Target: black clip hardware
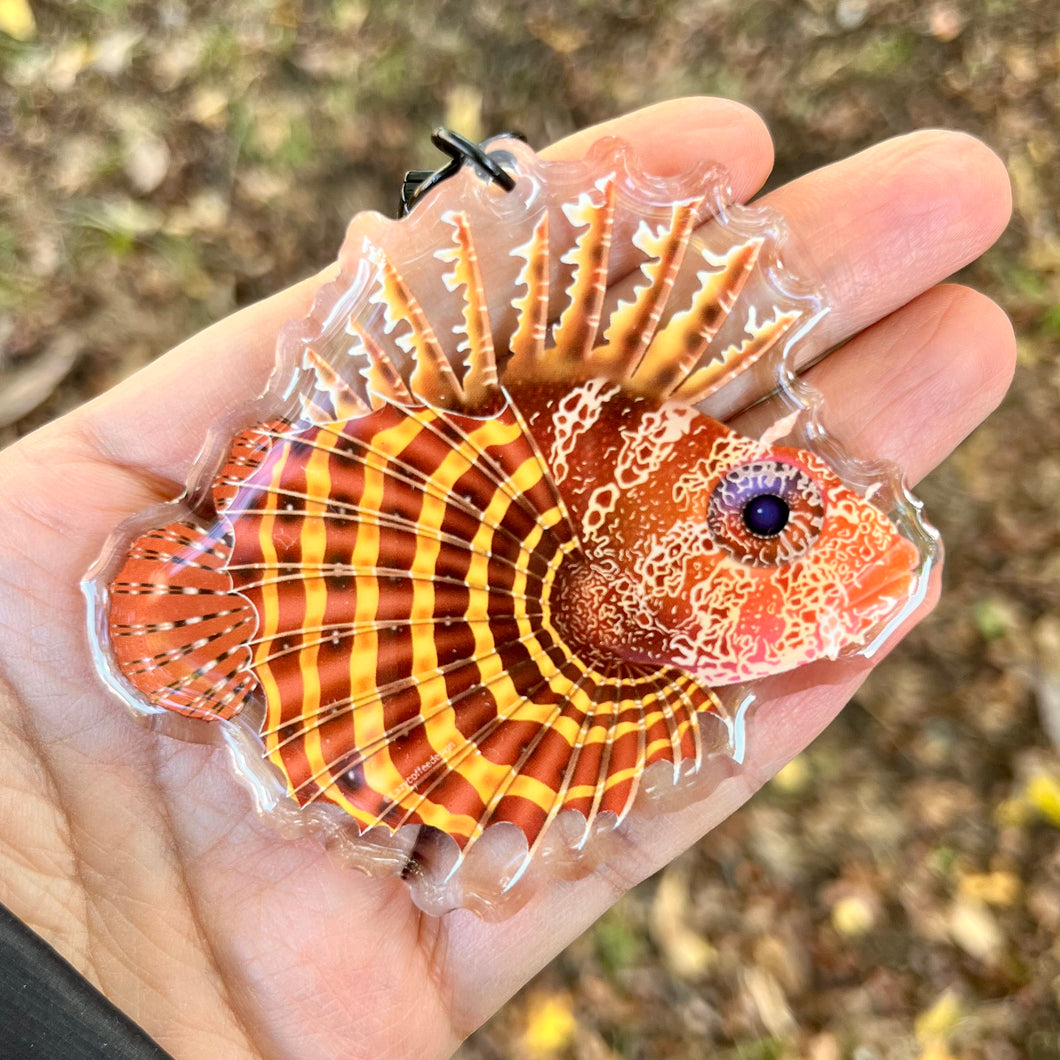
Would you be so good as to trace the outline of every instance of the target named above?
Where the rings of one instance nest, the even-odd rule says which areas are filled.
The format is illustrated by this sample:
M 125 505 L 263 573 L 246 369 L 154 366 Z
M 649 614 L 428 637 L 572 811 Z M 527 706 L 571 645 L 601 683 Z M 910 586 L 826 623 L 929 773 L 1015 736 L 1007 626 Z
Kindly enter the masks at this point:
M 454 175 L 466 162 L 470 162 L 478 168 L 485 177 L 498 184 L 507 192 L 515 187 L 515 180 L 485 149 L 497 140 L 514 138 L 525 142 L 525 137 L 521 133 L 509 132 L 491 137 L 477 144 L 458 134 L 441 126 L 433 131 L 431 138 L 434 145 L 450 157 L 450 161 L 438 170 L 411 170 L 406 172 L 402 185 L 398 217 L 402 218 L 408 215 L 417 202 L 436 185 Z

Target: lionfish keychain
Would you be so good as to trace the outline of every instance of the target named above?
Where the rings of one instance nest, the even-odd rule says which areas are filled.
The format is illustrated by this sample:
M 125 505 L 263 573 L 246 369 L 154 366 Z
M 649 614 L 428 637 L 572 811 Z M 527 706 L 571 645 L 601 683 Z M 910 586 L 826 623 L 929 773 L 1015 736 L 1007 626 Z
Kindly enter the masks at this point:
M 581 162 L 545 162 L 513 136 L 476 145 L 439 129 L 435 139 L 453 158 L 438 174 L 410 173 L 400 221 L 362 213 L 352 221 L 339 257 L 340 278 L 321 290 L 310 316 L 280 333 L 276 367 L 264 395 L 214 431 L 182 497 L 127 521 L 86 579 L 96 657 L 102 677 L 141 714 L 179 713 L 222 735 L 263 812 L 287 826 L 311 828 L 368 870 L 404 873 L 421 905 L 432 910 L 497 902 L 546 850 L 589 860 L 590 839 L 621 823 L 644 789 L 687 788 L 708 756 L 741 757 L 756 680 L 820 659 L 875 651 L 923 597 L 938 541 L 893 469 L 854 463 L 823 432 L 814 395 L 795 375 L 827 300 L 781 265 L 782 219 L 763 208 L 730 206 L 723 172 L 707 164 L 677 176 L 654 176 L 622 141 L 601 139 Z M 744 437 L 725 423 L 765 394 L 780 412 L 762 438 Z M 469 884 L 465 866 L 477 855 L 496 878 Z

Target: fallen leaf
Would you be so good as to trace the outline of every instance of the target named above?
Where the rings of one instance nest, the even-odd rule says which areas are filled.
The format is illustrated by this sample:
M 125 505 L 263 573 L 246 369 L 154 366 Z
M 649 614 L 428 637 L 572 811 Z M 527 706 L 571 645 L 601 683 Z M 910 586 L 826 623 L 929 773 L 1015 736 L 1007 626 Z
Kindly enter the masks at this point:
M 745 969 L 743 977 L 745 991 L 765 1029 L 773 1036 L 781 1038 L 791 1031 L 796 1023 L 783 988 L 773 975 L 758 968 Z
M 29 359 L 27 363 L 0 374 L 0 426 L 6 426 L 17 421 L 46 400 L 72 368 L 82 350 L 80 340 L 72 333 L 57 338 L 38 356 Z
M 32 10 L 26 0 L 0 0 L 0 31 L 19 41 L 30 41 L 36 36 L 36 25 Z
M 528 1024 L 523 1036 L 523 1044 L 529 1057 L 544 1060 L 562 1052 L 572 1039 L 576 1026 L 570 996 L 565 993 L 538 994 L 531 999 L 528 1008 Z
M 165 141 L 155 135 L 145 134 L 137 137 L 128 145 L 124 166 L 126 173 L 134 187 L 142 193 L 146 194 L 156 189 L 163 181 L 168 171 L 171 158 L 169 149 Z
M 961 877 L 959 884 L 960 895 L 964 898 L 997 906 L 1008 907 L 1014 905 L 1021 893 L 1022 887 L 1020 880 L 1013 873 L 1004 871 L 995 871 L 986 873 L 969 873 Z
M 1025 788 L 1025 799 L 1037 812 L 1040 816 L 1053 825 L 1060 825 L 1060 783 L 1056 776 L 1041 772 L 1030 777 Z
M 877 912 L 874 902 L 862 895 L 849 895 L 839 899 L 832 908 L 831 916 L 833 925 L 842 936 L 852 938 L 861 936 L 872 930 L 877 921 Z
M 914 1025 L 915 1033 L 921 1047 L 921 1057 L 925 1060 L 948 1060 L 950 1053 L 948 1043 L 950 1037 L 964 1015 L 962 1003 L 958 996 L 951 990 L 947 990 L 942 993 L 931 1007 L 916 1017 Z
M 651 909 L 651 929 L 653 937 L 661 949 L 667 964 L 673 972 L 681 978 L 695 980 L 702 977 L 716 957 L 714 947 L 688 923 L 689 901 L 689 881 L 686 873 L 679 869 L 671 868 L 663 873 Z
M 800 755 L 786 764 L 773 778 L 770 783 L 776 788 L 787 794 L 798 794 L 806 788 L 811 779 L 811 771 L 805 755 Z
M 972 957 L 985 962 L 995 962 L 999 956 L 1004 944 L 1004 937 L 996 918 L 983 903 L 961 897 L 955 902 L 950 912 L 948 920 L 949 932 L 954 942 Z

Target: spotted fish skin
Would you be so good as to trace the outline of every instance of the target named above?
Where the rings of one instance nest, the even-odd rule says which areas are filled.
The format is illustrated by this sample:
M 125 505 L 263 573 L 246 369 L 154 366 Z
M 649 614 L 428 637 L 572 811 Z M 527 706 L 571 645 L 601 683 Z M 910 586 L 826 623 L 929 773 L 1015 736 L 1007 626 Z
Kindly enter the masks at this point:
M 360 829 L 425 824 L 447 833 L 464 852 L 493 824 L 510 821 L 526 835 L 528 860 L 563 809 L 583 814 L 586 837 L 601 812 L 624 818 L 649 764 L 670 762 L 675 780 L 705 754 L 699 719 L 723 710 L 715 688 L 778 673 L 864 643 L 909 597 L 919 553 L 876 506 L 853 490 L 815 453 L 746 438 L 694 407 L 779 349 L 810 313 L 797 297 L 760 304 L 771 247 L 759 231 L 703 241 L 695 229 L 706 217 L 703 195 L 676 195 L 626 231 L 641 268 L 612 298 L 606 284 L 623 197 L 618 167 L 605 164 L 603 175 L 552 210 L 539 206 L 508 252 L 519 267 L 510 330 L 495 335 L 473 215 L 439 205 L 430 216 L 446 235 L 433 256 L 441 271 L 427 291 L 381 243 L 362 238 L 356 258 L 369 277 L 360 307 L 335 317 L 340 336 L 306 341 L 296 377 L 297 412 L 238 433 L 210 489 L 211 511 L 138 535 L 107 585 L 107 646 L 126 689 L 140 702 L 207 721 L 253 715 L 265 755 L 299 805 L 325 801 L 347 812 Z M 560 265 L 567 270 L 558 315 L 552 307 Z M 554 246 L 557 215 L 573 235 Z
M 768 446 L 742 436 L 680 402 L 659 403 L 626 394 L 618 384 L 594 382 L 573 389 L 545 388 L 515 398 L 522 407 L 539 409 L 528 417 L 529 428 L 549 464 L 582 548 L 560 573 L 560 628 L 594 657 L 617 657 L 633 662 L 680 666 L 710 686 L 723 686 L 779 673 L 816 658 L 835 657 L 846 644 L 857 643 L 908 593 L 917 552 L 882 512 L 850 490 L 819 456 L 790 447 Z M 756 538 L 739 519 L 741 478 L 753 494 L 788 489 L 788 524 L 773 538 Z M 725 485 L 734 483 L 735 497 L 727 498 Z

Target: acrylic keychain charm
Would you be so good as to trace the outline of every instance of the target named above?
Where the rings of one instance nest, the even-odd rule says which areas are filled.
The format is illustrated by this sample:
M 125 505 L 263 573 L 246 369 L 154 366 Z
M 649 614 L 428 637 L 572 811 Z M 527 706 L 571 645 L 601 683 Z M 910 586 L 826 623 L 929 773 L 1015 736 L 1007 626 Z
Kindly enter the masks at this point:
M 176 712 L 223 737 L 263 811 L 289 832 L 309 828 L 366 870 L 404 874 L 420 907 L 436 912 L 461 905 L 494 912 L 526 874 L 589 871 L 606 853 L 605 834 L 653 796 L 701 798 L 695 779 L 710 756 L 738 758 L 769 710 L 753 710 L 755 681 L 821 659 L 875 651 L 923 598 L 938 541 L 893 468 L 850 461 L 823 432 L 816 395 L 795 378 L 796 366 L 813 356 L 811 327 L 827 307 L 823 293 L 798 282 L 780 263 L 783 221 L 763 208 L 730 206 L 723 172 L 705 165 L 675 177 L 653 176 L 625 143 L 602 139 L 581 162 L 544 162 L 514 137 L 476 145 L 440 130 L 435 139 L 454 160 L 438 174 L 410 173 L 399 222 L 364 213 L 353 220 L 340 254 L 340 278 L 321 290 L 310 316 L 282 331 L 276 367 L 263 397 L 217 426 L 181 498 L 136 516 L 119 529 L 85 582 L 99 672 L 142 715 Z M 746 437 L 725 422 L 767 394 L 774 424 L 759 438 Z

